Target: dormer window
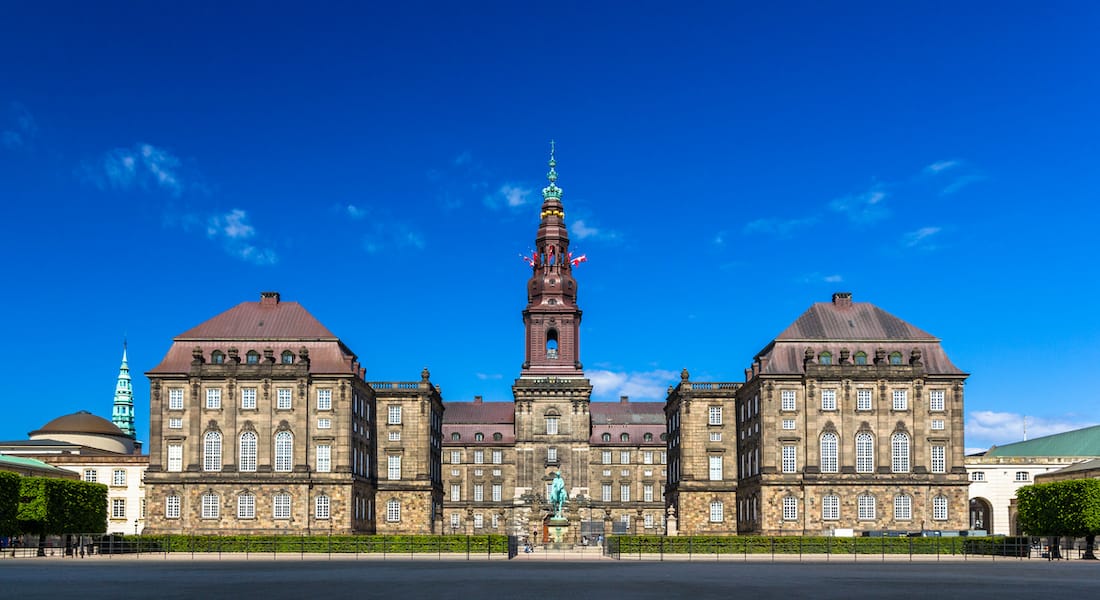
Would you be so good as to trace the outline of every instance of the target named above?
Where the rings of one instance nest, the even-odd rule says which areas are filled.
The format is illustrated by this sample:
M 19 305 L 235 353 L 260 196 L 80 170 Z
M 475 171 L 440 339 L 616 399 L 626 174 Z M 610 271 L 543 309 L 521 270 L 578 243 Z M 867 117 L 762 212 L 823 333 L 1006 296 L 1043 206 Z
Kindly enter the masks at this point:
M 258 352 L 251 350 L 246 355 L 246 364 L 259 364 L 260 356 Z
M 224 364 L 225 360 L 225 355 L 220 351 L 216 350 L 211 353 L 211 360 L 212 364 Z
M 282 364 L 293 364 L 294 360 L 294 354 L 289 350 L 285 350 L 281 355 L 281 360 Z
M 475 441 L 480 442 L 484 440 L 484 436 L 483 433 L 477 432 L 479 433 L 475 433 Z
M 458 441 L 461 439 L 461 435 L 456 432 L 451 434 L 451 440 L 454 441 Z
M 501 441 L 503 437 L 501 433 L 500 432 L 497 432 L 493 433 L 493 440 L 496 441 Z
M 824 365 L 832 365 L 832 355 L 829 351 L 824 351 L 819 354 L 819 364 Z
M 857 365 L 867 365 L 867 353 L 860 351 L 855 354 L 854 359 L 854 363 Z
M 602 434 L 601 438 L 603 442 L 610 442 L 611 440 L 611 434 L 609 433 L 606 433 Z
M 645 433 L 642 439 L 646 442 L 651 442 L 653 441 L 653 437 L 652 433 Z
M 902 361 L 902 354 L 899 352 L 894 352 L 889 355 L 889 364 L 894 365 L 899 365 L 903 364 Z
M 558 332 L 554 329 L 548 329 L 546 336 L 546 358 L 551 359 L 558 359 Z
M 629 434 L 625 433 L 621 434 L 620 438 L 622 442 L 628 442 L 630 438 Z

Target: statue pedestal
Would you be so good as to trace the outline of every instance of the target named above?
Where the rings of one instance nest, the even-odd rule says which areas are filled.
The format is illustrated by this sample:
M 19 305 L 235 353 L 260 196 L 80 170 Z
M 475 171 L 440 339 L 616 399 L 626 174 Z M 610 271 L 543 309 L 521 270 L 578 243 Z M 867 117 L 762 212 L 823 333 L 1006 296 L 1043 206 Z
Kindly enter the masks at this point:
M 565 518 L 561 518 L 551 517 L 547 523 L 548 535 L 547 543 L 550 548 L 555 549 L 560 549 L 566 546 L 568 538 L 569 521 Z

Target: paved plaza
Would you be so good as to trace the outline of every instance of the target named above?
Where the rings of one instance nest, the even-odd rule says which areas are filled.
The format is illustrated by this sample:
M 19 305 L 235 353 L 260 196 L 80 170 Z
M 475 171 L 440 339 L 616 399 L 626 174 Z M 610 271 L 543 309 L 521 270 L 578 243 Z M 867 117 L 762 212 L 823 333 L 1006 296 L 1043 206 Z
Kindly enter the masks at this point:
M 258 557 L 213 559 L 163 555 L 158 558 L 20 559 L 0 561 L 0 586 L 10 598 L 184 598 L 201 597 L 286 598 L 527 598 L 538 600 L 591 598 L 610 599 L 726 598 L 745 597 L 890 598 L 933 597 L 939 600 L 954 598 L 1055 598 L 1082 597 L 1100 592 L 1100 563 L 1089 561 L 1052 562 L 1036 560 L 908 562 L 667 562 L 596 560 L 386 560 L 340 557 L 331 560 L 311 557 L 302 559 Z

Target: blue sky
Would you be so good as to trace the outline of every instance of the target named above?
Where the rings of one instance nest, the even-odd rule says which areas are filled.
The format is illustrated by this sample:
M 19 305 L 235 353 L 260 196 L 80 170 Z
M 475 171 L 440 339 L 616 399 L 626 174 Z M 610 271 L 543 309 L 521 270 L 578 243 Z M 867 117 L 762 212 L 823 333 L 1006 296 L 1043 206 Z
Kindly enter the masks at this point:
M 267 289 L 301 303 L 359 354 L 371 380 L 413 380 L 426 365 L 447 400 L 507 400 L 523 359 L 522 311 L 528 270 L 518 256 L 533 245 L 550 138 L 557 140 L 558 170 L 574 249 L 591 259 L 576 270 L 583 318 L 581 356 L 599 399 L 661 400 L 684 366 L 696 380 L 740 381 L 753 355 L 811 304 L 844 289 L 940 337 L 956 365 L 971 373 L 965 398 L 968 448 L 1021 440 L 1025 415 L 1030 437 L 1100 422 L 1094 374 L 1100 324 L 1095 308 L 1100 68 L 1100 6 L 1088 2 L 557 3 L 531 8 L 525 3 L 323 3 L 11 2 L 0 25 L 0 226 L 9 256 L 1 265 L 10 367 L 0 386 L 7 411 L 0 438 L 17 440 L 55 416 L 84 409 L 109 417 L 123 336 L 128 337 L 141 439 L 148 436 L 148 383 L 140 374 L 156 365 L 176 334 Z

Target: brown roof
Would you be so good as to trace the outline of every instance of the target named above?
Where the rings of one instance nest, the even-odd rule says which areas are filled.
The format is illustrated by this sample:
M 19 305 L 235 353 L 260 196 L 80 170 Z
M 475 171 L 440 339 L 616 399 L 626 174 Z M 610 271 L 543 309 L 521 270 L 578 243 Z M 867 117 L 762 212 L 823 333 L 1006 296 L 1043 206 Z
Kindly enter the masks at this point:
M 514 429 L 511 424 L 492 423 L 472 424 L 449 424 L 445 423 L 443 429 L 443 442 L 445 446 L 489 446 L 512 445 L 516 440 Z M 482 433 L 484 437 L 482 441 L 475 441 L 476 433 Z M 494 433 L 501 433 L 501 440 L 493 440 Z M 453 434 L 459 433 L 459 440 L 453 440 Z
M 660 424 L 662 432 L 665 424 L 664 403 L 660 402 L 592 402 L 589 406 L 593 428 L 598 424 Z
M 665 430 L 664 424 L 598 424 L 593 421 L 589 443 L 594 446 L 644 446 L 663 447 L 667 444 L 661 437 Z M 610 440 L 606 442 L 602 440 L 605 433 L 610 434 Z M 621 437 L 623 433 L 628 434 L 628 440 L 623 442 Z M 645 434 L 650 434 L 652 439 L 645 441 Z
M 129 437 L 111 422 L 86 411 L 79 412 L 55 418 L 36 431 L 32 431 L 28 435 L 61 434 L 90 434 L 115 436 L 128 438 Z
M 244 302 L 210 319 L 178 336 L 175 340 L 238 340 L 243 339 L 266 340 L 282 339 L 293 340 L 322 339 L 335 340 L 336 336 L 331 332 L 297 302 L 280 302 L 277 297 L 272 302 L 266 297 L 259 302 Z
M 444 425 L 463 424 L 511 424 L 515 423 L 514 402 L 484 402 L 477 401 L 473 402 L 445 402 Z
M 296 341 L 282 345 L 270 340 L 257 340 L 254 345 L 250 345 L 247 340 L 205 342 L 201 340 L 181 341 L 177 340 L 171 347 L 161 363 L 147 373 L 149 374 L 186 373 L 190 370 L 193 347 L 201 346 L 208 362 L 212 351 L 219 350 L 226 354 L 230 346 L 237 347 L 242 357 L 251 349 L 261 353 L 265 347 L 272 347 L 277 360 L 283 351 L 290 350 L 295 354 L 295 361 L 299 360 L 297 355 L 299 348 L 304 347 L 309 351 L 310 365 L 310 372 L 320 374 L 342 374 L 353 373 L 352 364 L 356 357 L 339 341 L 322 341 L 304 342 Z
M 884 349 L 886 353 L 901 352 L 907 365 L 912 349 L 919 348 L 926 373 L 964 375 L 949 359 L 943 349 L 938 338 L 869 303 L 851 301 L 851 294 L 834 294 L 833 301 L 814 304 L 755 357 L 765 361 L 761 374 L 791 374 L 803 372 L 805 349 L 810 347 L 816 355 L 828 350 L 835 358 L 846 348 L 853 356 L 862 350 L 871 359 L 877 349 Z

